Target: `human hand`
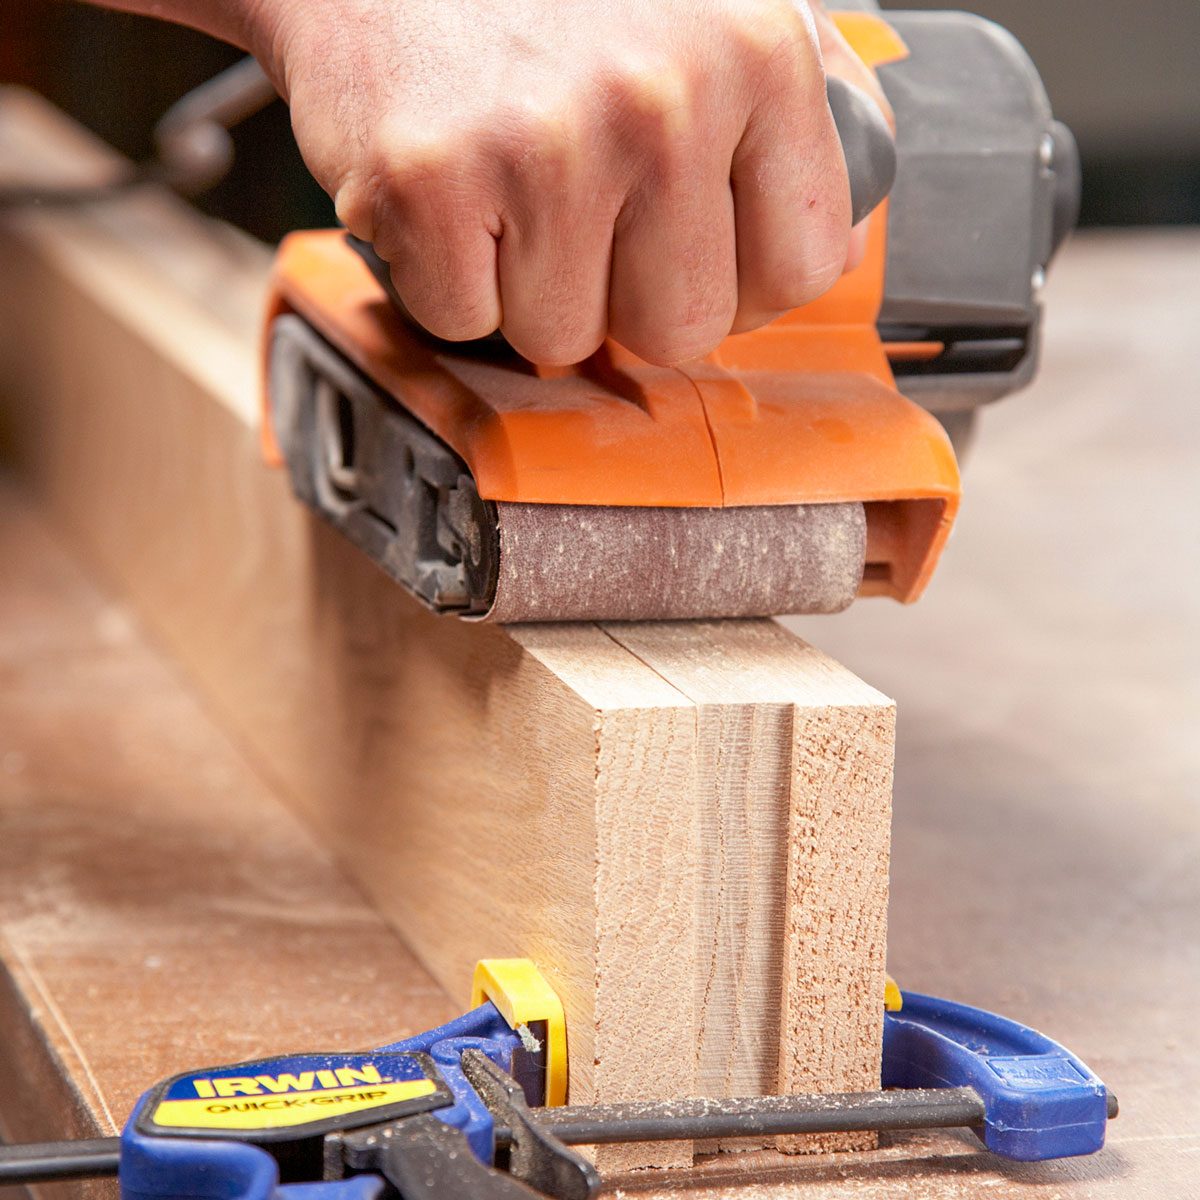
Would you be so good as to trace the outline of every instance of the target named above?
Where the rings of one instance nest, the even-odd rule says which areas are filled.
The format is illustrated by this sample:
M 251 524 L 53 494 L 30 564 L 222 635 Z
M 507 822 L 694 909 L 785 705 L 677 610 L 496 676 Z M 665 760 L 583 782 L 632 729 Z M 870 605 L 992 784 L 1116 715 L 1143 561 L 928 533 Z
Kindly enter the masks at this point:
M 499 327 L 520 354 L 543 363 L 579 362 L 609 335 L 651 362 L 670 363 L 702 355 L 730 332 L 753 328 L 820 295 L 838 279 L 851 252 L 849 192 L 840 145 L 826 102 L 822 50 L 833 69 L 882 98 L 873 77 L 841 40 L 820 6 L 792 0 L 468 0 L 256 0 L 256 49 L 290 103 L 300 149 L 352 233 L 375 244 L 410 312 L 430 333 L 453 340 L 480 337 Z

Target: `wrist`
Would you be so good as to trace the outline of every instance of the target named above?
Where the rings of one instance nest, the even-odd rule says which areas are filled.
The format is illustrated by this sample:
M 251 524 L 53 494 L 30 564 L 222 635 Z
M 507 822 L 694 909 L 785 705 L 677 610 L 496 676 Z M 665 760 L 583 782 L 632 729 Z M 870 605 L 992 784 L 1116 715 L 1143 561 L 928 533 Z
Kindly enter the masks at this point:
M 244 47 L 256 57 L 284 101 L 290 101 L 292 72 L 299 48 L 304 44 L 314 26 L 324 45 L 328 46 L 332 40 L 327 34 L 329 22 L 337 20 L 335 14 L 345 6 L 333 0 L 223 0 L 227 4 L 238 9 L 244 32 Z

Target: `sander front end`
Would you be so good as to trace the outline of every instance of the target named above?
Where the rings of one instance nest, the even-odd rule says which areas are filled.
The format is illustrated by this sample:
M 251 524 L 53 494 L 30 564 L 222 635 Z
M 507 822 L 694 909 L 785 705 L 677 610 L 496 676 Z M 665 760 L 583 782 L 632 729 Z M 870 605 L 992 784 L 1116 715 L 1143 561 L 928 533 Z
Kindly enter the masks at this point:
M 1054 120 L 1038 73 L 1018 43 L 998 26 L 963 13 L 855 11 L 836 16 L 844 35 L 879 78 L 895 113 L 895 142 L 874 105 L 854 89 L 831 79 L 830 101 L 845 150 L 857 218 L 869 218 L 866 258 L 825 296 L 755 332 L 731 336 L 705 358 L 665 368 L 645 363 L 612 341 L 574 367 L 543 367 L 524 360 L 498 335 L 469 343 L 440 342 L 408 318 L 374 252 L 337 230 L 293 234 L 279 248 L 266 330 L 265 452 L 287 468 L 295 492 L 422 601 L 438 612 L 498 622 L 710 618 L 841 611 L 861 594 L 915 601 L 932 575 L 956 514 L 961 486 L 951 438 L 977 406 L 1027 383 L 1037 367 L 1040 289 L 1051 258 L 1075 222 L 1079 165 L 1070 132 Z

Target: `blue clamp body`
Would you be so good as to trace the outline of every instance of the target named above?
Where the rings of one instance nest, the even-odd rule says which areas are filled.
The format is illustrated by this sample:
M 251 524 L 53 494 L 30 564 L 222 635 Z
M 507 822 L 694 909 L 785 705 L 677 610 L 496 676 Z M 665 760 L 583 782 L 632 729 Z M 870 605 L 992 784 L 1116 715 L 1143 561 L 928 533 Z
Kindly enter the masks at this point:
M 1086 1154 L 1102 1148 L 1109 1111 L 1105 1085 L 1075 1056 L 1054 1041 L 1017 1022 L 961 1004 L 905 992 L 902 1011 L 885 1013 L 882 1081 L 885 1088 L 972 1088 L 985 1109 L 981 1137 L 988 1149 L 1011 1160 L 1032 1161 Z M 378 1175 L 364 1174 L 337 1181 L 280 1183 L 279 1168 L 271 1152 L 245 1142 L 194 1137 L 161 1137 L 141 1132 L 138 1123 L 154 1091 L 141 1097 L 122 1135 L 120 1170 L 121 1200 L 377 1200 L 386 1185 Z M 453 1100 L 431 1114 L 464 1134 L 474 1155 L 486 1165 L 494 1161 L 494 1123 L 489 1111 L 462 1071 L 461 1056 L 467 1048 L 477 1048 L 508 1073 L 523 1042 L 490 1000 L 461 1017 L 426 1033 L 378 1048 L 378 1053 L 425 1052 L 432 1058 Z
M 886 1088 L 971 1087 L 979 1095 L 986 1113 L 980 1136 L 989 1150 L 1010 1160 L 1035 1161 L 1094 1153 L 1103 1147 L 1108 1116 L 1108 1096 L 1104 1083 L 1077 1057 L 1053 1040 L 1015 1021 L 962 1004 L 905 991 L 902 1011 L 885 1013 L 882 1084 Z
M 280 1185 L 278 1165 L 270 1152 L 244 1142 L 153 1136 L 139 1131 L 139 1119 L 153 1092 L 142 1095 L 122 1133 L 119 1181 L 122 1200 L 374 1200 L 385 1186 L 380 1176 L 365 1174 L 338 1181 Z M 513 1057 L 522 1044 L 519 1035 L 511 1029 L 491 1001 L 433 1030 L 378 1048 L 380 1052 L 426 1051 L 432 1058 L 454 1097 L 454 1104 L 434 1110 L 433 1115 L 464 1133 L 475 1156 L 489 1165 L 494 1157 L 494 1124 L 490 1113 L 461 1070 L 461 1054 L 468 1048 L 478 1048 L 505 1071 L 512 1071 Z

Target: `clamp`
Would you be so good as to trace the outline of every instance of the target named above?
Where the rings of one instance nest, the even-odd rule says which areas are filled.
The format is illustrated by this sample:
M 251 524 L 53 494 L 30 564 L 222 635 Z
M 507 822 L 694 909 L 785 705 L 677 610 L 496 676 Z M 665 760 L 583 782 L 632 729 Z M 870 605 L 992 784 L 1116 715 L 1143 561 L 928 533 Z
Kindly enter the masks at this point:
M 566 1030 L 561 1002 L 528 960 L 485 960 L 476 968 L 473 1009 L 443 1026 L 367 1053 L 301 1054 L 186 1072 L 161 1082 L 141 1097 L 119 1138 L 0 1148 L 0 1185 L 119 1174 L 122 1200 L 507 1200 L 593 1200 L 602 1182 L 595 1168 L 573 1145 L 970 1126 L 992 1153 L 1025 1162 L 1093 1153 L 1103 1146 L 1107 1121 L 1118 1113 L 1115 1098 L 1081 1060 L 1049 1038 L 1015 1022 L 971 1007 L 889 987 L 885 1006 L 882 1090 L 875 1092 L 566 1106 Z

